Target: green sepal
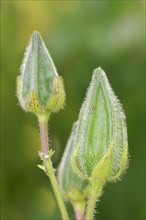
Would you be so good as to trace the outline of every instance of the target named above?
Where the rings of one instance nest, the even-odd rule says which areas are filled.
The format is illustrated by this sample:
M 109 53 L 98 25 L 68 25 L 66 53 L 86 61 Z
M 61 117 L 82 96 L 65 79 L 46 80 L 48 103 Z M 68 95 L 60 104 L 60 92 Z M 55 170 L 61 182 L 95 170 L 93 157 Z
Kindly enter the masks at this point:
M 92 174 L 90 178 L 90 180 L 93 179 L 97 181 L 101 181 L 105 182 L 109 175 L 110 175 L 111 167 L 111 156 L 113 148 L 113 142 L 110 147 L 109 147 L 107 151 L 104 155 L 103 157 L 97 164 L 94 168 L 92 172 Z
M 74 203 L 78 201 L 82 201 L 87 199 L 87 195 L 83 192 L 82 193 L 76 188 L 72 187 L 72 189 L 71 187 L 68 193 L 64 195 L 66 199 L 72 201 L 70 202 Z
M 42 113 L 43 111 L 43 110 L 40 103 L 38 98 L 35 92 L 36 91 L 31 91 L 29 97 L 29 102 L 26 104 L 27 108 L 31 111 L 29 112 L 38 113 Z
M 126 145 L 125 148 L 126 149 L 124 149 L 122 157 L 119 171 L 114 175 L 112 177 L 112 175 L 107 179 L 109 183 L 110 182 L 114 182 L 118 180 L 120 180 L 121 175 L 124 173 L 128 166 L 128 151 L 127 153 L 128 149 Z
M 61 76 L 57 76 L 54 78 L 53 85 L 53 94 L 47 103 L 46 108 L 50 111 L 56 112 L 57 111 L 64 107 L 65 99 L 65 94 L 63 80 Z
M 71 156 L 71 164 L 73 171 L 84 179 L 88 179 L 88 176 L 85 174 L 83 172 L 78 166 L 76 160 L 76 156 L 77 158 L 79 148 L 79 144 L 78 143 L 74 150 Z

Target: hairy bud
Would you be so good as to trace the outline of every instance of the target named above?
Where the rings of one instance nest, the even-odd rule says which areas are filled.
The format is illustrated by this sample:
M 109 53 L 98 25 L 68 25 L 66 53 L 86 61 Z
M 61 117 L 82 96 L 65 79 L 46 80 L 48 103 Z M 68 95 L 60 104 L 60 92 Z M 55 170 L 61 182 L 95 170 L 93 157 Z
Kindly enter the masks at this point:
M 65 94 L 63 82 L 62 78 L 58 74 L 52 59 L 39 33 L 37 32 L 33 32 L 30 42 L 26 50 L 22 66 L 21 67 L 20 74 L 17 79 L 17 94 L 20 105 L 25 111 L 36 113 L 42 113 L 47 111 L 52 112 L 57 111 L 63 107 L 65 100 Z
M 100 67 L 94 70 L 92 78 L 87 94 L 80 111 L 79 115 L 78 120 L 75 124 L 61 163 L 59 171 L 59 178 L 62 189 L 64 191 L 68 194 L 70 189 L 73 187 L 82 192 L 87 190 L 91 183 L 93 185 L 99 184 L 100 186 L 104 185 L 108 181 L 113 181 L 118 180 L 121 175 L 127 167 L 127 149 L 128 145 L 127 136 L 127 132 L 125 120 L 125 115 L 122 108 L 120 103 L 114 93 L 103 70 Z
M 86 198 L 87 196 L 88 181 L 82 178 L 82 177 L 73 171 L 71 164 L 71 156 L 76 146 L 77 134 L 78 125 L 78 121 L 74 123 L 71 134 L 67 143 L 67 145 L 58 170 L 58 178 L 60 186 L 63 192 L 63 194 L 65 198 L 70 200 L 73 202 L 76 200 L 80 200 Z

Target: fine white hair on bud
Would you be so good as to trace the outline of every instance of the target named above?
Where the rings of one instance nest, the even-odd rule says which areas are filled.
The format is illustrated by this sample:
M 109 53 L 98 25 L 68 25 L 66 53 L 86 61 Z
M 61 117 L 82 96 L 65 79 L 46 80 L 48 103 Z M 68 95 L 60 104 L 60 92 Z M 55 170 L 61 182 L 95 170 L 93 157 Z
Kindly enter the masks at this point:
M 79 146 L 78 151 L 76 158 L 76 162 L 80 170 L 86 175 L 91 176 L 94 168 L 97 164 L 104 156 L 113 142 L 113 148 L 111 152 L 110 158 L 111 164 L 110 174 L 108 176 L 109 179 L 114 177 L 120 171 L 121 167 L 122 160 L 124 161 L 126 167 L 127 156 L 125 153 L 128 145 L 127 136 L 127 131 L 125 119 L 125 115 L 121 105 L 119 101 L 115 95 L 110 85 L 105 73 L 100 67 L 94 70 L 91 82 L 85 99 L 81 108 L 78 120 L 79 124 L 77 133 L 78 133 L 76 142 Z M 125 159 L 121 159 L 124 153 Z
M 47 112 L 45 111 L 54 112 L 60 110 L 64 106 L 65 98 L 65 93 L 64 89 L 63 80 L 58 74 L 56 68 L 52 59 L 46 47 L 40 34 L 37 31 L 33 32 L 28 46 L 26 50 L 22 64 L 20 70 L 20 74 L 17 79 L 17 94 L 20 105 L 24 110 L 29 112 L 33 112 L 37 114 Z
M 112 89 L 110 84 L 104 71 L 100 68 L 95 69 L 84 101 L 81 108 L 78 118 L 78 120 L 74 126 L 66 149 L 60 166 L 59 173 L 60 184 L 63 190 L 67 192 L 70 188 L 74 187 L 81 192 L 89 187 L 91 182 L 95 184 L 101 179 L 104 183 L 108 181 L 114 181 L 118 180 L 121 175 L 127 167 L 128 149 L 127 131 L 126 122 L 126 118 L 122 106 L 119 101 Z M 83 184 L 84 188 L 79 188 L 79 181 Z

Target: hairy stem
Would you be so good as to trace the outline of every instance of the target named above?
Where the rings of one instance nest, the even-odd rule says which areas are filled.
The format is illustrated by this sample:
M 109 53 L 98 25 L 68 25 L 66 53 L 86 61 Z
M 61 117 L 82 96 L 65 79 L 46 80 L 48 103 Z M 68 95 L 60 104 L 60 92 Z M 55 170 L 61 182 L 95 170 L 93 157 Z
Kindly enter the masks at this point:
M 89 199 L 88 201 L 87 210 L 85 218 L 85 220 L 91 220 L 93 219 L 94 211 L 97 199 L 98 198 L 100 197 L 103 185 L 103 182 L 99 182 L 98 184 L 95 180 L 95 182 L 93 182 L 92 187 L 90 193 Z
M 63 220 L 69 220 L 68 213 L 67 213 L 65 205 L 62 197 L 61 192 L 58 185 L 54 171 L 51 160 L 51 155 L 49 155 L 48 136 L 48 131 L 47 126 L 48 122 L 49 114 L 47 115 L 37 115 L 38 117 L 40 130 L 40 134 L 42 147 L 42 157 L 44 168 L 45 166 L 46 173 L 48 176 L 50 180 L 55 196 L 60 210 L 61 214 Z
M 49 150 L 48 139 L 48 125 L 47 124 L 49 123 L 45 122 L 39 122 L 40 134 L 41 140 L 41 144 L 42 152 L 44 155 L 48 155 Z
M 40 134 L 41 144 L 41 149 L 42 147 L 41 151 L 43 154 L 44 155 L 48 155 L 49 150 L 48 137 L 48 120 L 50 115 L 49 111 L 48 113 L 41 114 L 37 114 L 38 119 L 39 123 Z
M 85 211 L 86 205 L 85 201 L 79 201 L 81 202 L 76 203 L 78 202 L 74 203 L 73 204 L 75 216 L 75 219 L 78 220 L 84 220 L 85 215 Z
M 56 198 L 58 204 L 62 217 L 63 220 L 67 220 L 69 219 L 68 214 L 66 210 L 65 204 L 64 204 L 60 190 L 56 179 L 52 165 L 52 163 L 50 159 L 50 155 L 48 158 L 44 158 L 43 160 L 46 171 L 47 174 L 50 179 L 51 184 Z

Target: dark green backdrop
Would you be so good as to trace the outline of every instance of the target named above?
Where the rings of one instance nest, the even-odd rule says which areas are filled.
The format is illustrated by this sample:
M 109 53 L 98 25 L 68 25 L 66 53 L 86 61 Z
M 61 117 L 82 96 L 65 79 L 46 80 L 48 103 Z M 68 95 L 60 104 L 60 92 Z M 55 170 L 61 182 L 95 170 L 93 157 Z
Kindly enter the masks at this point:
M 79 1 L 9 1 L 3 0 L 1 3 L 1 58 L 2 62 L 1 71 L 1 87 L 2 139 L 1 155 L 2 187 L 1 201 L 2 209 L 1 220 L 51 220 L 60 219 L 60 216 L 49 181 L 45 175 L 37 168 L 37 164 L 40 163 L 37 152 L 40 148 L 39 133 L 36 119 L 33 115 L 24 113 L 20 108 L 16 97 L 16 77 L 19 73 L 19 69 L 24 52 L 31 34 L 35 30 L 39 31 L 42 35 L 58 69 L 59 74 L 63 76 L 67 95 L 66 106 L 60 113 L 52 115 L 49 125 L 49 135 L 52 147 L 55 148 L 56 153 L 53 159 L 55 168 L 57 167 L 61 158 L 68 137 L 73 123 L 76 119 L 94 68 L 101 66 L 106 72 L 114 90 L 123 104 L 127 118 L 129 141 L 130 163 L 129 168 L 122 181 L 112 184 L 108 184 L 105 188 L 104 193 L 97 207 L 96 219 L 103 220 L 140 220 L 144 219 L 144 203 L 145 183 L 144 178 L 145 174 L 144 165 L 145 151 L 144 134 L 144 99 L 145 79 L 144 75 L 145 67 L 145 51 L 144 47 L 145 41 L 145 16 L 144 1 Z M 72 212 L 71 206 L 69 211 Z

